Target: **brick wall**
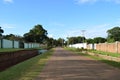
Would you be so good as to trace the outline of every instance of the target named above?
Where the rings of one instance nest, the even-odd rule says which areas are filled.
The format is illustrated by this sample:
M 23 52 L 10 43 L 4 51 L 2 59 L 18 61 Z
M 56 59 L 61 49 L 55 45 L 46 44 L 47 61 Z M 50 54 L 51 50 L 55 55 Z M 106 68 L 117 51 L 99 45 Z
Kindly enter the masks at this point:
M 120 53 L 120 42 L 117 42 L 113 43 L 103 43 L 95 44 L 97 45 L 93 47 L 96 47 L 96 50 L 108 52 L 116 53 Z M 88 44 L 88 48 L 89 50 L 89 46 Z

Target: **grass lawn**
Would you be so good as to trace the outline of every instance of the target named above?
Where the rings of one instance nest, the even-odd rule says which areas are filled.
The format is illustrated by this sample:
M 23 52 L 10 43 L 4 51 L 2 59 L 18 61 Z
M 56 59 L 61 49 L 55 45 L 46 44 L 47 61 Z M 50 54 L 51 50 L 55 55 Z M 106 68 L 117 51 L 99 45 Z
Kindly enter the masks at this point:
M 32 80 L 37 76 L 41 73 L 40 72 L 43 68 L 51 55 L 52 55 L 53 51 L 54 50 L 51 50 L 47 52 L 37 56 L 25 61 L 18 64 L 2 72 L 0 72 L 0 80 Z
M 25 49 L 15 48 L 5 48 L 1 49 L 0 47 L 0 52 L 7 52 L 16 51 L 23 50 Z
M 43 48 L 25 48 L 27 49 L 21 48 L 3 48 L 1 49 L 0 47 L 0 52 L 9 52 L 22 50 L 31 50 L 35 49 L 39 50 Z
M 114 57 L 120 57 L 120 53 L 114 53 L 101 51 L 93 50 L 88 50 L 91 52 L 98 54 L 106 55 Z
M 93 56 L 83 53 L 82 53 L 78 51 L 76 50 L 78 49 L 72 48 L 74 49 L 70 48 L 66 48 L 64 49 L 69 50 L 75 52 L 75 53 L 80 55 L 83 56 L 89 57 L 99 61 L 103 62 L 107 64 L 115 67 L 120 69 L 120 62 L 117 62 L 104 59 L 99 57 Z
M 80 52 L 79 49 L 75 48 L 66 47 L 63 49 L 68 50 L 75 52 Z

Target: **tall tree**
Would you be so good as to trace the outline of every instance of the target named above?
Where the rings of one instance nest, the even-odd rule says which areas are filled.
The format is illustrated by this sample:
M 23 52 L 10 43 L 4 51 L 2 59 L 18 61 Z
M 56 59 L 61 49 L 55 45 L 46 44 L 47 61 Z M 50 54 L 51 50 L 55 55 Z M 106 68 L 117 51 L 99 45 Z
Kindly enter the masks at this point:
M 105 43 L 107 40 L 105 38 L 99 37 L 95 37 L 94 39 L 94 43 Z
M 64 42 L 65 40 L 61 38 L 60 38 L 57 40 L 57 44 L 59 45 L 56 46 L 64 46 Z
M 110 29 L 107 31 L 108 35 L 107 39 L 108 41 L 109 42 L 120 41 L 120 27 L 115 27 L 111 29 Z
M 94 42 L 94 40 L 90 38 L 85 41 L 89 44 L 95 43 Z
M 17 35 L 11 34 L 7 35 L 4 35 L 3 38 L 5 39 L 12 40 L 23 41 L 23 37 Z
M 0 37 L 2 37 L 2 33 L 4 33 L 4 32 L 3 28 L 2 30 L 0 26 Z
M 40 24 L 36 25 L 35 25 L 33 29 L 31 29 L 28 33 L 24 34 L 24 37 L 25 41 L 30 42 L 34 42 L 43 43 L 43 42 L 47 37 L 47 33 L 48 35 L 47 30 L 46 30 L 41 26 L 43 25 L 38 25 Z
M 45 44 L 47 44 L 47 47 L 53 47 L 54 45 L 54 39 L 53 38 L 49 38 L 47 39 Z
M 84 37 L 79 36 L 77 37 L 72 37 L 66 38 L 69 40 L 67 42 L 70 44 L 82 43 L 85 42 L 86 38 Z

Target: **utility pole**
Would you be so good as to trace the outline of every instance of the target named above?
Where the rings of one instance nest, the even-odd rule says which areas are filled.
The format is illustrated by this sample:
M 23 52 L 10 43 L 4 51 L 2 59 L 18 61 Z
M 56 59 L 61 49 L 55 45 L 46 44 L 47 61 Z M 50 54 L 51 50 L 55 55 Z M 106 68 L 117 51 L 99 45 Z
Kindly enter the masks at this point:
M 67 44 L 68 48 L 69 46 L 69 34 L 67 38 L 68 39 Z
M 62 40 L 62 48 L 63 46 L 63 38 Z
M 81 30 L 83 39 L 83 49 L 84 47 L 84 36 L 85 30 Z

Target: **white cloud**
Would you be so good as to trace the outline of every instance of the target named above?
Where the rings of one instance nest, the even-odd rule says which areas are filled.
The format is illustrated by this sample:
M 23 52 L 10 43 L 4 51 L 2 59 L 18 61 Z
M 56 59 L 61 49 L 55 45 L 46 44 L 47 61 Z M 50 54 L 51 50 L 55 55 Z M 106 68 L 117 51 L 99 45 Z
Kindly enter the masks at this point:
M 99 0 L 75 0 L 75 3 L 80 4 L 90 3 L 94 3 Z
M 81 36 L 81 30 L 75 29 L 77 30 L 69 30 L 67 33 L 67 37 L 80 36 Z
M 89 29 L 86 30 L 86 37 L 88 38 L 101 37 L 107 37 L 107 33 L 106 33 L 109 28 L 110 30 L 110 24 L 101 24 L 103 25 L 98 25 L 94 26 Z
M 103 25 L 98 25 L 89 27 L 85 29 L 83 30 L 85 30 L 84 35 L 86 38 L 90 38 L 99 37 L 107 37 L 107 33 L 106 32 L 109 28 L 110 30 L 110 25 L 108 24 L 101 24 Z M 78 36 L 82 36 L 82 29 L 77 29 L 75 30 L 69 30 L 67 33 L 67 37 Z
M 114 1 L 118 4 L 120 4 L 120 0 L 116 0 Z
M 6 3 L 13 3 L 13 0 L 2 0 Z
M 120 4 L 120 0 L 74 0 L 76 4 L 80 4 L 91 3 L 95 3 L 99 1 L 104 2 L 111 2 L 115 3 Z
M 102 0 L 108 2 L 113 2 L 119 4 L 120 4 L 120 0 Z
M 118 18 L 116 22 L 116 24 L 120 25 L 120 18 Z
M 48 35 L 49 38 L 53 38 L 53 35 L 51 34 Z
M 2 24 L 1 27 L 5 29 L 11 29 L 16 28 L 14 24 Z

